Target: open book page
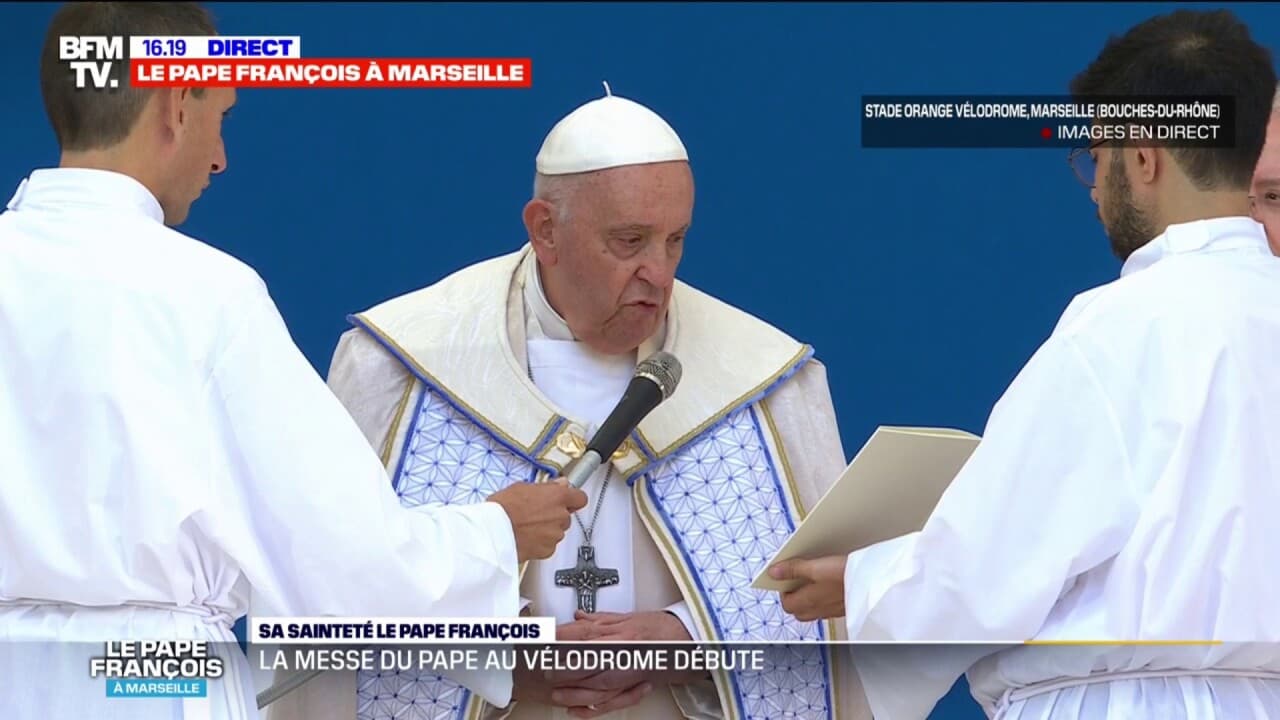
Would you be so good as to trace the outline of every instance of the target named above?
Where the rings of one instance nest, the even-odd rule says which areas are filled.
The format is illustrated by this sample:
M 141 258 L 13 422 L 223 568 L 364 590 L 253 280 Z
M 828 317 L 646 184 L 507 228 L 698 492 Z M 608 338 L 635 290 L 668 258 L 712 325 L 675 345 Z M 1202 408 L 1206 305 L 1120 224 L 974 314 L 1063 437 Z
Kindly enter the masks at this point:
M 836 482 L 819 501 L 792 535 L 766 564 L 751 586 L 759 589 L 787 591 L 798 585 L 793 581 L 777 581 L 768 577 L 767 568 L 783 560 L 847 554 L 864 547 L 921 529 L 943 493 L 976 448 L 980 438 L 968 432 L 945 428 L 881 426 L 877 429 Z

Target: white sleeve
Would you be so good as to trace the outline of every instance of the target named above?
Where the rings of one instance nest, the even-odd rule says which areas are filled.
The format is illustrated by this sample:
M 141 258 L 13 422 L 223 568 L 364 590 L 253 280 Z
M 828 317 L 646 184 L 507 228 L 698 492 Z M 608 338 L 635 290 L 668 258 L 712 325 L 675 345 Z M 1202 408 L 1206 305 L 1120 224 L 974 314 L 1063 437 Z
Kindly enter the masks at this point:
M 849 639 L 868 641 L 936 641 L 1018 643 L 1036 636 L 1065 587 L 1078 575 L 1102 564 L 1121 549 L 1136 521 L 1139 508 L 1130 463 L 1113 408 L 1086 359 L 1071 340 L 1054 337 L 1039 349 L 994 408 L 980 445 L 944 495 L 921 531 L 875 545 L 849 555 L 845 570 L 846 620 Z M 921 698 L 939 699 L 967 666 L 953 665 L 954 675 L 931 671 L 933 686 L 905 688 Z M 864 685 L 877 713 L 876 695 L 884 690 L 863 672 Z M 935 670 L 946 664 L 940 656 L 930 661 Z
M 236 561 L 252 586 L 254 614 L 300 615 L 506 617 L 518 615 L 518 565 L 511 525 L 502 507 L 488 501 L 464 506 L 402 509 L 380 462 L 353 420 L 294 344 L 274 304 L 263 289 L 249 304 L 242 324 L 219 358 L 204 394 L 212 425 L 207 458 L 195 459 L 210 468 L 209 503 L 192 514 L 197 527 Z M 506 705 L 511 690 L 509 673 L 501 682 L 474 689 L 492 703 Z
M 687 602 L 682 600 L 665 607 L 662 611 L 670 613 L 679 619 L 693 641 L 702 641 L 703 639 L 694 622 L 690 611 Z

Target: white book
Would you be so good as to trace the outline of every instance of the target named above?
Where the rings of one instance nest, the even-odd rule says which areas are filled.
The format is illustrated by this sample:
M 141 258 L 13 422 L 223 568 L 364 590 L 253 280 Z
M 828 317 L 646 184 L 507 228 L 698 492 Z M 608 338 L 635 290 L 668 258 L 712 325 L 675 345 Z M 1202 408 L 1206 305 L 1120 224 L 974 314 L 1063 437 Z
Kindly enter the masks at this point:
M 964 431 L 944 428 L 880 426 L 872 435 L 838 479 L 810 511 L 797 529 L 768 562 L 752 584 L 755 588 L 783 592 L 799 586 L 797 581 L 775 581 L 767 575 L 768 568 L 784 560 L 848 554 L 859 549 L 922 529 L 942 495 L 979 444 L 980 437 Z

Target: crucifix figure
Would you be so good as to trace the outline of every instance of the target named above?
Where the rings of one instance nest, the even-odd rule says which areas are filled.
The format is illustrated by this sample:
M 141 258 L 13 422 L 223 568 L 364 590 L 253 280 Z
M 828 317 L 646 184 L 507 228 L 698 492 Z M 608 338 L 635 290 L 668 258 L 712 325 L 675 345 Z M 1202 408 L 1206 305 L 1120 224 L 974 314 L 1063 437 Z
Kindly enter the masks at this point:
M 578 551 L 578 561 L 575 567 L 555 571 L 555 585 L 574 588 L 577 592 L 578 608 L 584 612 L 595 613 L 598 588 L 618 584 L 620 575 L 616 569 L 598 568 L 594 556 L 594 549 L 591 545 L 583 544 Z

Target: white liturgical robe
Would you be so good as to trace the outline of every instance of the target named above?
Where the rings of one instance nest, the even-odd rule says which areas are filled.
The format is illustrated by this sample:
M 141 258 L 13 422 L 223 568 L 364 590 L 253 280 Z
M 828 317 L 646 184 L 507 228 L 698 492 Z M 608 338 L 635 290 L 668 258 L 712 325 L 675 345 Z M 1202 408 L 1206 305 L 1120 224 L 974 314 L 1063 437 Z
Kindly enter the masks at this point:
M 551 308 L 541 287 L 536 263 L 526 263 L 525 298 L 528 362 L 533 383 L 556 405 L 587 422 L 586 433 L 593 436 L 624 394 L 640 357 L 650 355 L 662 346 L 665 336 L 662 329 L 636 352 L 618 356 L 604 356 L 575 340 L 566 322 Z M 619 570 L 618 584 L 598 589 L 596 611 L 625 613 L 636 612 L 633 531 L 633 510 L 630 490 L 610 464 L 598 469 L 583 487 L 590 498 L 552 557 L 531 563 L 523 585 L 537 614 L 555 617 L 558 624 L 572 623 L 577 604 L 574 590 L 555 584 L 556 570 L 574 567 L 579 549 L 590 530 L 597 566 Z M 720 714 L 714 688 L 707 682 L 704 687 L 694 686 L 685 689 L 685 713 L 716 719 Z M 683 600 L 665 608 L 680 619 L 692 638 L 702 639 Z M 653 707 L 645 706 L 612 712 L 618 720 L 641 720 Z M 547 708 L 548 714 L 557 720 L 571 718 L 564 709 Z
M 1280 546 L 1280 349 L 1280 260 L 1270 255 L 1262 227 L 1248 218 L 1231 217 L 1173 225 L 1129 257 L 1118 280 L 1079 295 L 992 411 L 983 440 L 920 532 L 855 552 L 846 564 L 847 629 L 851 639 L 1017 643 L 1007 648 L 926 648 L 860 651 L 858 666 L 877 718 L 922 718 L 966 668 L 972 691 L 989 715 L 1007 719 L 1096 718 L 1180 720 L 1280 718 L 1280 576 L 1274 554 Z M 1059 646 L 1023 644 L 1027 641 L 1125 642 L 1129 644 Z
M 123 174 L 94 170 L 37 170 L 20 187 L 0 220 L 0 700 L 4 717 L 43 718 L 250 718 L 258 716 L 246 659 L 235 645 L 230 624 L 254 602 L 255 614 L 322 616 L 510 616 L 518 613 L 518 566 L 509 519 L 495 503 L 406 511 L 392 492 L 384 468 L 358 427 L 296 347 L 259 276 L 239 261 L 165 226 L 160 205 L 142 184 Z M 227 661 L 224 678 L 210 681 L 206 699 L 108 699 L 103 677 L 89 678 L 89 657 L 104 655 L 103 641 L 192 639 L 215 642 Z M 510 675 L 490 674 L 474 691 L 498 704 L 510 701 Z
M 634 375 L 637 360 L 658 351 L 666 338 L 663 327 L 637 351 L 619 356 L 602 356 L 575 339 L 567 324 L 550 305 L 542 288 L 536 262 L 526 265 L 524 294 L 529 369 L 535 384 L 554 404 L 587 421 L 586 433 L 593 436 L 621 398 Z M 533 562 L 523 585 L 531 603 L 542 615 L 555 617 L 558 624 L 572 622 L 577 605 L 574 591 L 554 583 L 556 570 L 575 566 L 578 548 L 585 540 L 585 531 L 590 529 L 598 567 L 620 569 L 618 584 L 597 591 L 597 612 L 636 612 L 635 574 L 631 568 L 634 551 L 632 493 L 608 464 L 598 469 L 583 487 L 589 498 L 589 505 L 578 513 L 578 518 L 551 558 Z M 685 601 L 680 601 L 664 609 L 679 617 L 692 638 L 702 640 Z
M 466 502 L 514 482 L 545 481 L 560 473 L 611 412 L 633 377 L 637 361 L 660 349 L 679 357 L 684 374 L 677 392 L 656 408 L 584 487 L 590 503 L 577 514 L 587 528 L 601 502 L 592 537 L 598 567 L 618 570 L 619 583 L 599 589 L 597 610 L 619 612 L 670 611 L 696 639 L 796 639 L 798 647 L 766 658 L 763 672 L 718 675 L 703 682 L 656 688 L 637 705 L 611 715 L 620 719 L 786 717 L 858 720 L 869 716 L 848 655 L 824 649 L 817 641 L 842 636 L 841 624 L 799 623 L 782 612 L 776 593 L 750 589 L 749 581 L 845 464 L 825 373 L 809 348 L 754 317 L 677 281 L 665 324 L 634 353 L 613 358 L 597 355 L 577 341 L 541 291 L 533 249 L 526 245 L 518 251 L 470 265 L 429 286 L 388 300 L 351 318 L 355 328 L 341 336 L 327 380 L 382 457 L 405 504 Z M 526 701 L 506 705 L 478 702 L 431 673 L 334 672 L 322 675 L 272 707 L 271 720 L 371 720 L 392 715 L 437 720 L 558 720 L 569 717 L 564 709 Z M 576 605 L 576 589 L 554 585 L 554 571 L 574 566 L 584 532 L 575 520 L 552 558 L 528 563 L 520 586 L 530 614 L 570 622 Z

